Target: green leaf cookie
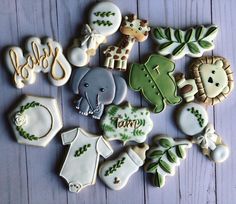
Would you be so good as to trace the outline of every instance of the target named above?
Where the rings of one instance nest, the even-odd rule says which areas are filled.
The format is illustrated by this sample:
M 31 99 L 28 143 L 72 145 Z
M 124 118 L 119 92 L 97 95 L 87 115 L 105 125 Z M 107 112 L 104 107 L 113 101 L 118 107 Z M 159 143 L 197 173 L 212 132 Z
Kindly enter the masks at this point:
M 218 27 L 214 25 L 212 25 L 208 27 L 200 26 L 195 27 L 197 28 L 191 28 L 185 31 L 178 29 L 174 29 L 167 27 L 168 28 L 157 27 L 153 29 L 153 36 L 154 40 L 158 43 L 159 47 L 158 52 L 162 55 L 172 55 L 170 56 L 174 59 L 173 60 L 179 59 L 185 56 L 186 55 L 188 55 L 192 57 L 201 57 L 205 51 L 213 50 L 214 46 L 214 45 L 212 41 L 214 40 L 216 36 L 218 31 Z
M 148 160 L 146 161 L 145 168 L 145 172 L 154 174 L 154 178 L 153 180 L 154 186 L 159 187 L 163 187 L 165 184 L 165 177 L 168 175 L 173 176 L 175 173 L 175 167 L 179 165 L 180 165 L 180 161 L 186 158 L 186 149 L 191 147 L 193 145 L 190 141 L 182 139 L 182 140 L 175 141 L 173 138 L 165 136 L 161 136 L 163 137 L 159 137 L 155 138 L 155 142 L 156 147 L 151 148 L 147 153 L 147 156 Z
M 181 97 L 177 96 L 177 87 L 173 75 L 172 76 L 175 66 L 175 64 L 167 58 L 156 54 L 152 54 L 149 58 L 145 64 L 132 64 L 130 71 L 129 80 L 129 84 L 131 88 L 135 91 L 140 91 L 143 95 L 149 102 L 155 106 L 154 111 L 156 113 L 163 111 L 166 105 L 166 103 L 170 104 L 175 105 L 181 102 Z

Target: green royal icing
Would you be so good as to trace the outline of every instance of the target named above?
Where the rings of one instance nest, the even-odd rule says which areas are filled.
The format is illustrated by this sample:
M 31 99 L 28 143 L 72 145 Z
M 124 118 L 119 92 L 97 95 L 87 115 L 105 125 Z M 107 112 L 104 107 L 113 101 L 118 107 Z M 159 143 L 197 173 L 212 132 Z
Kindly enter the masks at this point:
M 21 126 L 23 125 L 17 126 L 16 124 L 16 130 L 19 132 L 20 136 L 21 136 L 26 139 L 31 141 L 36 140 L 40 139 L 34 135 L 31 134 L 24 130 L 25 129 Z M 25 104 L 27 105 L 23 105 L 20 107 L 20 111 L 17 112 L 17 114 L 19 114 L 23 116 L 23 115 L 26 110 L 40 106 L 43 106 L 40 103 L 33 101 L 30 103 Z
M 112 172 L 114 172 L 123 165 L 126 158 L 124 157 L 121 158 L 123 159 L 117 160 L 117 161 L 114 165 L 108 168 L 105 172 L 105 176 L 109 176 L 110 175 L 114 173 Z
M 164 55 L 171 54 L 174 58 L 180 56 L 184 54 L 188 54 L 197 55 L 202 54 L 204 50 L 208 50 L 213 48 L 214 46 L 212 42 L 212 41 L 215 37 L 217 32 L 218 32 L 218 28 L 213 25 L 209 27 L 199 26 L 195 28 L 191 28 L 186 31 L 185 31 L 178 29 L 167 28 L 157 27 L 153 29 L 153 35 L 154 37 L 157 41 L 159 45 L 159 49 L 158 51 L 159 53 Z M 189 53 L 187 53 L 186 49 L 187 47 L 187 49 Z
M 79 157 L 87 151 L 91 146 L 91 144 L 85 144 L 85 145 L 81 147 L 77 150 L 75 152 L 74 157 Z
M 113 25 L 113 23 L 107 20 L 108 21 L 101 20 L 97 20 L 92 22 L 94 23 L 92 24 L 98 24 L 100 26 L 109 26 Z
M 188 108 L 187 111 L 188 111 L 194 115 L 196 117 L 200 127 L 203 127 L 204 121 L 203 117 L 202 119 L 202 114 L 199 113 L 199 111 L 194 109 L 194 107 L 190 108 Z
M 100 12 L 95 12 L 94 14 L 95 16 L 99 16 L 103 18 L 105 17 L 114 16 L 115 16 L 115 13 L 110 11 L 106 12 L 102 12 L 98 11 Z
M 179 166 L 179 161 L 185 158 L 186 156 L 186 148 L 187 148 L 191 147 L 191 143 L 189 141 L 185 140 L 175 142 L 172 138 L 168 137 L 158 139 L 158 146 L 153 148 L 149 150 L 147 156 L 149 160 L 146 164 L 145 168 L 146 172 L 154 174 L 154 185 L 158 187 L 163 187 L 165 183 L 165 176 L 168 175 L 172 175 L 174 171 L 175 166 Z
M 153 125 L 152 121 L 150 117 L 150 112 L 145 108 L 140 108 L 140 109 L 133 107 L 132 106 L 128 104 L 127 106 L 122 107 L 114 105 L 111 105 L 107 108 L 105 116 L 101 122 L 101 126 L 104 132 L 104 136 L 109 140 L 120 140 L 124 142 L 124 143 L 128 141 L 135 141 L 140 143 L 145 141 L 147 135 L 151 130 Z
M 166 105 L 166 103 L 175 105 L 181 102 L 181 97 L 177 96 L 177 86 L 173 76 L 173 72 L 175 67 L 175 64 L 167 58 L 159 55 L 153 54 L 149 58 L 145 64 L 132 64 L 130 71 L 129 78 L 129 84 L 131 88 L 135 91 L 140 91 L 144 96 L 147 100 L 155 106 L 154 111 L 156 113 L 163 111 Z

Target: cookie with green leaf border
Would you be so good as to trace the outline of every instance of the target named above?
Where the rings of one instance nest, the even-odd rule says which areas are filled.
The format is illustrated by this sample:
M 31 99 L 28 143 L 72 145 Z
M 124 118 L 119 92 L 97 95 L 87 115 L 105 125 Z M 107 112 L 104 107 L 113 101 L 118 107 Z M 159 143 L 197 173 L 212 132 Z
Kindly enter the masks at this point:
M 148 151 L 146 156 L 148 158 L 145 163 L 145 167 L 144 168 L 147 173 L 151 173 L 154 174 L 153 178 L 153 182 L 154 186 L 162 188 L 165 184 L 166 175 L 167 176 L 173 176 L 175 173 L 175 167 L 180 165 L 180 161 L 186 158 L 186 153 L 188 148 L 191 148 L 192 144 L 191 142 L 185 139 L 174 140 L 173 138 L 166 136 L 159 136 L 154 138 L 154 144 L 152 148 Z
M 133 107 L 129 104 L 128 104 L 124 106 L 110 105 L 106 110 L 105 116 L 102 118 L 101 122 L 101 126 L 104 133 L 104 137 L 108 140 L 119 140 L 123 142 L 124 144 L 129 141 L 134 141 L 138 143 L 141 143 L 145 141 L 148 134 L 152 129 L 153 127 L 153 123 L 150 117 L 150 112 L 146 109 L 148 108 L 141 108 Z
M 175 29 L 168 27 L 167 28 L 157 27 L 153 28 L 152 33 L 153 38 L 159 45 L 158 49 L 158 53 L 165 56 L 170 55 L 174 61 L 187 55 L 194 57 L 201 57 L 205 51 L 209 51 L 215 48 L 213 42 L 218 32 L 218 28 L 215 24 L 208 27 L 205 27 L 201 25 L 199 26 L 190 28 L 185 31 L 179 29 Z

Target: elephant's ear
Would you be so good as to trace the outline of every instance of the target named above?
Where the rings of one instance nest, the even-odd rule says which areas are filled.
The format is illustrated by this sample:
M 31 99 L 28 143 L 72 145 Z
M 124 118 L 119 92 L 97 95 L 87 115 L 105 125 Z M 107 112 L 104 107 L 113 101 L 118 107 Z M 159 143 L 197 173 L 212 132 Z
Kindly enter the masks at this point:
M 116 104 L 120 104 L 125 98 L 127 94 L 127 86 L 125 81 L 122 77 L 118 76 L 114 76 L 114 78 L 116 89 L 115 96 L 113 100 L 113 103 Z
M 72 89 L 75 94 L 78 94 L 79 90 L 78 92 L 78 87 L 82 78 L 90 71 L 90 68 L 84 67 L 86 68 L 78 68 L 72 73 L 71 84 Z

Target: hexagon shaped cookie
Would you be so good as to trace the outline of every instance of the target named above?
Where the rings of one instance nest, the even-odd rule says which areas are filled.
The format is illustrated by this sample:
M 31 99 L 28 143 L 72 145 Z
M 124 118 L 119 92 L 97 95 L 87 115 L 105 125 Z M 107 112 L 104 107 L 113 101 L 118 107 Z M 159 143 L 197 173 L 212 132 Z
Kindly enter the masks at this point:
M 61 116 L 59 108 L 56 99 L 52 98 L 33 96 L 26 95 L 17 105 L 16 108 L 11 111 L 9 115 L 10 124 L 12 128 L 18 143 L 43 147 L 47 146 L 48 144 L 62 127 L 63 125 Z

